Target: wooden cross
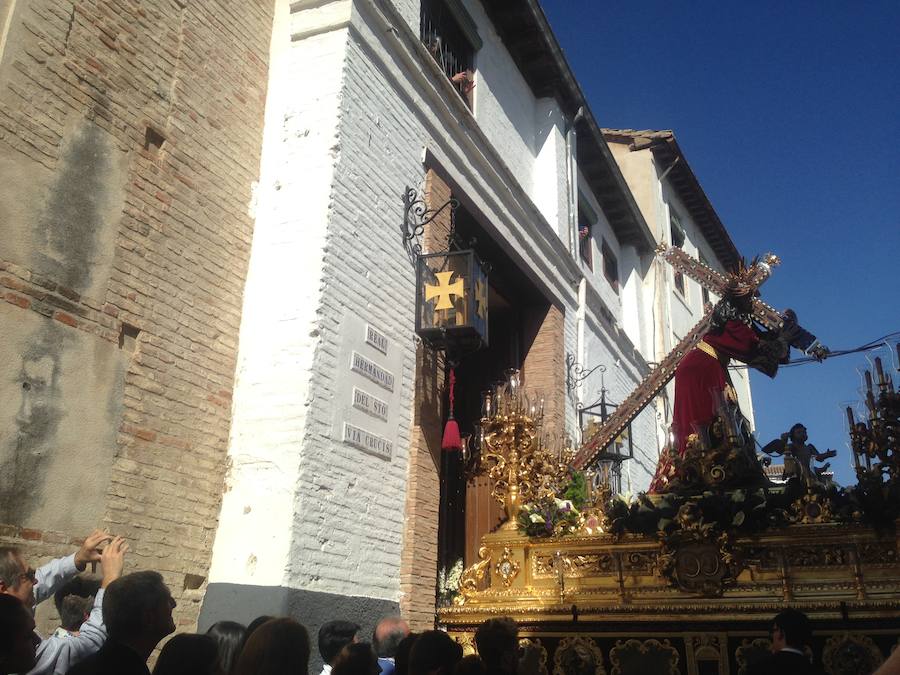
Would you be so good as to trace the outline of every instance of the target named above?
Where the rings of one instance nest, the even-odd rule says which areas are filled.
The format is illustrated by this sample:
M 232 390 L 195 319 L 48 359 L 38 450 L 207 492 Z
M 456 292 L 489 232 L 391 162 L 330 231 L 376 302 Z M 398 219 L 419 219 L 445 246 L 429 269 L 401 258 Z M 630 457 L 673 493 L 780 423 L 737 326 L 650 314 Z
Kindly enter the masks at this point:
M 674 376 L 677 367 L 683 357 L 698 344 L 708 330 L 711 316 L 711 309 L 700 320 L 657 366 L 653 368 L 614 412 L 583 444 L 573 459 L 572 465 L 577 469 L 590 465 L 627 427 L 656 395 L 663 389 Z M 692 278 L 704 287 L 720 296 L 725 296 L 729 281 L 728 277 L 693 258 L 678 247 L 661 244 L 657 249 L 657 254 L 679 271 Z M 770 330 L 780 329 L 784 321 L 775 309 L 755 297 L 752 302 L 751 317 Z M 750 284 L 754 290 L 768 279 L 772 267 L 780 264 L 780 260 L 772 254 L 768 254 L 753 267 L 755 273 Z

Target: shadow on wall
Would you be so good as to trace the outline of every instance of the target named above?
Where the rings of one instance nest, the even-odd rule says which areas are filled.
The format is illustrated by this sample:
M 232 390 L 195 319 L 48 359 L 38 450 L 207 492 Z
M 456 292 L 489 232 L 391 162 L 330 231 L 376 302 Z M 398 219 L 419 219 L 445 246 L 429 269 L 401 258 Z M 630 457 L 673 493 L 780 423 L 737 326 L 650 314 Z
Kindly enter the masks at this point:
M 110 465 L 114 456 L 127 360 L 114 344 L 47 318 L 38 298 L 28 310 L 3 303 L 0 310 L 3 339 L 0 343 L 0 522 L 42 529 L 80 531 L 93 526 L 102 517 Z M 124 201 L 129 153 L 120 150 L 112 136 L 89 121 L 74 115 L 67 124 L 56 167 L 52 172 L 26 156 L 7 149 L 0 154 L 0 214 L 4 230 L 0 258 L 28 269 L 34 279 L 51 288 L 58 286 L 67 298 L 105 298 Z

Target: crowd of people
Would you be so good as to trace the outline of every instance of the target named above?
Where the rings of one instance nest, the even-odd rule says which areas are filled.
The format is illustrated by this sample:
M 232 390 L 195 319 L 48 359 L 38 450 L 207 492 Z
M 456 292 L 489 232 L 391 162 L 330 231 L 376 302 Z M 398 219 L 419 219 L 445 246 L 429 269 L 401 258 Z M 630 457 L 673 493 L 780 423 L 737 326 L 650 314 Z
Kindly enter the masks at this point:
M 0 546 L 0 675 L 18 673 L 39 675 L 150 675 L 148 660 L 164 638 L 176 631 L 172 613 L 176 604 L 161 575 L 150 570 L 123 574 L 127 545 L 123 539 L 96 530 L 71 556 L 54 560 L 36 570 L 28 566 L 19 549 Z M 462 646 L 441 630 L 413 633 L 400 617 L 386 617 L 377 623 L 370 642 L 365 641 L 358 624 L 345 620 L 330 621 L 319 628 L 316 645 L 324 665 L 319 675 L 537 675 L 541 670 L 537 649 L 521 649 L 516 622 L 509 618 L 490 619 L 477 628 L 474 637 L 477 654 L 464 656 Z M 247 626 L 231 621 L 216 622 L 205 634 L 176 634 L 160 649 L 152 675 L 310 675 L 311 639 L 305 626 L 290 617 L 260 616 Z M 771 630 L 772 655 L 751 667 L 750 673 L 767 675 L 819 673 L 805 650 L 812 636 L 808 619 L 801 612 L 789 609 L 775 616 Z M 35 630 L 34 605 L 53 597 L 62 623 L 52 635 L 43 639 Z M 900 675 L 900 648 L 897 649 L 875 675 Z M 101 577 L 98 583 L 79 576 L 89 563 L 101 565 Z

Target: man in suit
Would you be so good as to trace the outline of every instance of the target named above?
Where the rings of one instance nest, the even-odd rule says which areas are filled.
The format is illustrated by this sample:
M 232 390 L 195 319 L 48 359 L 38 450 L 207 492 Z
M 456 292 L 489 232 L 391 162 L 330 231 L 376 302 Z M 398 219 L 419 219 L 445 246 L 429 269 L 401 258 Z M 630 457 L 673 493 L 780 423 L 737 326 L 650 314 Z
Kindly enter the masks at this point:
M 772 642 L 772 654 L 752 665 L 748 671 L 748 675 L 824 675 L 823 671 L 811 662 L 803 648 L 810 642 L 812 634 L 809 621 L 805 614 L 797 610 L 788 609 L 775 616 L 771 630 Z

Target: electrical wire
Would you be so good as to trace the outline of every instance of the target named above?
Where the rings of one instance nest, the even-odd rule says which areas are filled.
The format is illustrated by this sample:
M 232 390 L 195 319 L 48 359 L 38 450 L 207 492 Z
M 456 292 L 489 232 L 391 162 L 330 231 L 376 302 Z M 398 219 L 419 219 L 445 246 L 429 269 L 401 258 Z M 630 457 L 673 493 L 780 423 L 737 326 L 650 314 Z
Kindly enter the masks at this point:
M 850 349 L 829 351 L 826 357 L 827 359 L 879 349 L 884 347 L 887 340 L 900 337 L 900 331 L 896 331 L 858 347 Z M 796 359 L 792 359 L 789 363 L 781 365 L 778 368 L 785 368 L 805 365 L 810 363 L 819 362 L 815 357 L 801 357 Z M 736 370 L 749 369 L 750 365 L 742 364 L 729 365 L 729 369 Z

